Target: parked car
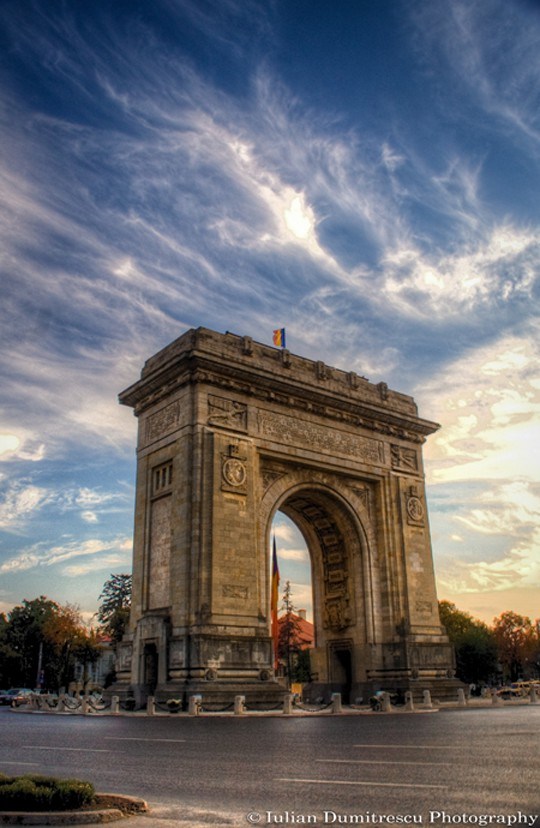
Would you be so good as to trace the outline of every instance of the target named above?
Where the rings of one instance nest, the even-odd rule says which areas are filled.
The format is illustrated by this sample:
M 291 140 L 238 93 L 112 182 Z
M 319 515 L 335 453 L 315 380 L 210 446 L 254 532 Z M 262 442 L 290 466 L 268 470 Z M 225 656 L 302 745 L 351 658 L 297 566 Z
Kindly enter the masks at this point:
M 0 705 L 8 705 L 12 707 L 17 707 L 28 701 L 29 697 L 34 691 L 27 688 L 12 688 L 0 695 Z

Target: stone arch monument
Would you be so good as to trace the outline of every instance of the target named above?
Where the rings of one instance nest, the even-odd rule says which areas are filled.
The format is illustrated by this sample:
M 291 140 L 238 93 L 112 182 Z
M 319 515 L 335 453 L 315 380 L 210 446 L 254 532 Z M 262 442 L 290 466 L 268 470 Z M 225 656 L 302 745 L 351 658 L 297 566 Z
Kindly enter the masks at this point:
M 430 690 L 441 697 L 454 685 L 452 649 L 439 621 L 424 485 L 422 444 L 439 426 L 419 417 L 412 398 L 348 372 L 234 335 L 201 328 L 189 331 L 147 361 L 139 381 L 120 394 L 120 403 L 133 407 L 139 422 L 134 544 L 132 611 L 129 630 L 118 650 L 116 693 L 133 693 L 142 704 L 147 694 L 177 698 L 201 692 L 208 703 L 228 703 L 238 692 L 246 695 L 248 704 L 262 706 L 280 699 L 284 688 L 274 679 L 270 616 L 270 531 L 275 512 L 280 509 L 294 521 L 304 536 L 311 555 L 316 645 L 312 655 L 312 698 L 339 691 L 352 700 L 370 695 L 375 689 Z

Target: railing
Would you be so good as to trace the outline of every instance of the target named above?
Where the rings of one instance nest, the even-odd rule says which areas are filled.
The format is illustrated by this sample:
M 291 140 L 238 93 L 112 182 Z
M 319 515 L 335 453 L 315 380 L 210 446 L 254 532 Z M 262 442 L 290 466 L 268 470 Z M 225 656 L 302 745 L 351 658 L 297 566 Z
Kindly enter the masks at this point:
M 397 712 L 390 693 L 384 692 L 370 699 L 366 706 L 352 705 L 342 705 L 341 695 L 335 692 L 328 703 L 311 704 L 300 701 L 296 696 L 290 693 L 285 694 L 282 702 L 266 708 L 246 703 L 246 695 L 237 695 L 232 702 L 221 706 L 205 701 L 202 695 L 191 695 L 186 699 L 157 700 L 153 695 L 147 698 L 146 714 L 150 716 L 183 714 L 193 716 L 232 713 L 237 716 L 248 714 L 277 714 L 280 710 L 283 715 L 338 714 L 344 713 Z M 119 696 L 114 696 L 107 702 L 100 696 L 93 695 L 77 696 L 34 693 L 21 705 L 32 711 L 40 712 L 89 715 L 117 715 L 136 712 L 136 699 L 130 696 L 122 700 Z M 405 712 L 419 712 L 439 709 L 439 703 L 432 704 L 430 690 L 424 690 L 422 702 L 415 706 L 411 690 L 405 693 L 404 703 L 398 708 Z M 491 705 L 515 704 L 515 700 L 506 703 L 493 689 L 482 702 Z M 465 695 L 463 688 L 458 688 L 456 701 L 449 703 L 459 707 L 465 707 L 475 703 Z M 539 703 L 537 688 L 533 685 L 526 697 L 521 698 L 521 703 L 535 705 Z

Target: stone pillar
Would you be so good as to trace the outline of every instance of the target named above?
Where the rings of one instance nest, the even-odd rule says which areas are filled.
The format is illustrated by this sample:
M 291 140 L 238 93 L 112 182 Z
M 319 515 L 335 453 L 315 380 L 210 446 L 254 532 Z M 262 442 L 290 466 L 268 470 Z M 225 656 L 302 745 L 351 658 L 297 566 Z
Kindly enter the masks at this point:
M 66 707 L 65 704 L 65 698 L 64 694 L 59 695 L 58 703 L 56 708 L 56 712 L 65 712 Z
M 114 716 L 119 714 L 119 696 L 115 695 L 113 695 L 111 701 L 111 712 Z
M 538 702 L 537 693 L 535 685 L 531 685 L 529 695 L 531 705 L 532 704 L 537 704 Z
M 387 691 L 382 694 L 381 707 L 382 712 L 391 712 L 392 708 L 390 695 Z
M 430 691 L 426 689 L 426 690 L 423 691 L 423 704 L 424 708 L 428 709 L 432 709 L 433 708 Z
M 284 696 L 283 707 L 283 713 L 286 715 L 291 715 L 293 711 L 293 704 L 294 694 L 289 693 Z
M 153 696 L 148 696 L 147 701 L 147 705 L 146 712 L 148 716 L 154 716 L 155 714 L 155 697 Z
M 494 705 L 498 705 L 502 704 L 502 698 L 497 695 L 497 691 L 496 690 L 492 690 L 491 696 L 492 704 Z
M 87 715 L 90 711 L 88 697 L 84 695 L 81 699 L 81 712 L 83 715 Z
M 467 706 L 467 700 L 465 696 L 464 690 L 462 688 L 458 688 L 457 694 L 458 696 L 458 706 L 462 707 Z
M 194 716 L 199 716 L 201 711 L 202 705 L 202 695 L 198 694 L 194 694 L 189 697 L 188 704 L 188 711 L 189 715 Z
M 234 699 L 234 715 L 241 715 L 245 713 L 245 695 L 237 695 Z
M 342 702 L 340 693 L 333 693 L 331 697 L 332 707 L 332 714 L 342 714 Z
M 405 709 L 412 712 L 415 709 L 414 704 L 413 695 L 412 691 L 406 691 L 405 696 Z

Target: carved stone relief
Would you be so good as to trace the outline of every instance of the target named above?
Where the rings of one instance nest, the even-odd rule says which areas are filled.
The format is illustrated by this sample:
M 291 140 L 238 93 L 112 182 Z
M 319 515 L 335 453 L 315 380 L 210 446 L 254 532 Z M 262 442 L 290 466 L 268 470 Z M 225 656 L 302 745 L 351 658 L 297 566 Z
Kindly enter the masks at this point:
M 425 508 L 416 486 L 410 486 L 406 494 L 406 505 L 407 521 L 409 525 L 424 526 L 425 520 Z
M 209 394 L 208 397 L 208 424 L 214 426 L 220 427 L 243 432 L 247 432 L 247 405 L 227 398 Z
M 181 412 L 180 403 L 177 401 L 166 406 L 153 414 L 149 415 L 146 420 L 144 436 L 144 443 L 147 444 L 154 442 L 158 439 L 172 432 L 179 426 L 181 418 Z
M 380 464 L 384 463 L 384 448 L 382 442 L 341 431 L 331 431 L 319 425 L 297 420 L 289 416 L 267 412 L 258 411 L 258 430 L 261 435 L 270 438 L 277 438 L 281 443 L 297 444 L 304 446 L 309 445 L 320 451 L 331 452 L 359 459 L 367 463 Z
M 243 495 L 247 494 L 247 469 L 245 456 L 240 456 L 238 447 L 230 444 L 228 454 L 222 454 L 222 473 L 221 490 Z
M 396 470 L 411 471 L 418 471 L 418 460 L 416 451 L 397 445 L 391 445 L 391 458 L 392 468 Z
M 261 474 L 262 480 L 262 487 L 264 492 L 275 482 L 279 479 L 284 476 L 285 472 L 280 472 L 274 471 L 270 469 L 263 469 Z
M 225 584 L 222 588 L 222 593 L 223 597 L 228 598 L 232 598 L 242 600 L 246 600 L 248 596 L 248 588 L 240 585 L 230 584 Z

